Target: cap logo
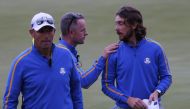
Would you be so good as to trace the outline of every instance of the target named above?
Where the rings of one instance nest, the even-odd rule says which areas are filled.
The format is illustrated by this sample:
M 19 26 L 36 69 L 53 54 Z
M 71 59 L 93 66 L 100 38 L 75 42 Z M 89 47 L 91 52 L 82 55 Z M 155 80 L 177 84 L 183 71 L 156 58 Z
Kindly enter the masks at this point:
M 36 24 L 39 25 L 44 24 L 42 23 L 46 22 L 52 25 L 54 23 L 52 19 L 45 17 L 41 17 L 43 18 L 40 18 L 36 20 Z

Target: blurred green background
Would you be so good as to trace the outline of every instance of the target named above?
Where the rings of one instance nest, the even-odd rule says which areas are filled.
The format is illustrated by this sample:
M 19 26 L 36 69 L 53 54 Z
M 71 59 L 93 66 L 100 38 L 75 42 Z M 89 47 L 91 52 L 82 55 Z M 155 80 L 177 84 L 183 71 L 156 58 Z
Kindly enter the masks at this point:
M 190 74 L 189 70 L 190 66 L 190 35 L 189 37 L 190 29 L 189 27 L 190 23 L 190 15 L 189 13 L 190 9 L 190 0 L 0 0 L 0 93 L 1 101 L 0 108 L 2 105 L 2 99 L 4 91 L 8 73 L 12 59 L 28 47 L 31 46 L 31 38 L 28 32 L 29 27 L 32 16 L 40 11 L 49 13 L 54 17 L 56 21 L 57 33 L 56 32 L 55 42 L 57 42 L 60 33 L 59 26 L 60 19 L 63 14 L 69 11 L 81 12 L 85 15 L 87 22 L 88 31 L 89 35 L 87 37 L 84 45 L 78 46 L 79 52 L 81 56 L 81 60 L 83 64 L 83 68 L 86 69 L 91 65 L 93 61 L 99 57 L 102 53 L 105 46 L 113 42 L 117 42 L 118 38 L 114 30 L 114 16 L 119 7 L 126 4 L 137 7 L 142 12 L 144 19 L 144 25 L 148 28 L 148 33 L 147 37 L 154 39 L 161 43 L 165 49 L 168 59 L 170 63 L 170 67 L 173 75 L 173 82 L 172 86 L 169 90 L 163 97 L 162 101 L 165 109 L 188 109 L 190 106 Z M 112 100 L 106 96 L 101 92 L 101 85 L 100 83 L 101 77 L 99 77 L 98 81 L 92 86 L 87 90 L 83 90 L 84 100 L 85 109 L 109 109 L 115 104 Z

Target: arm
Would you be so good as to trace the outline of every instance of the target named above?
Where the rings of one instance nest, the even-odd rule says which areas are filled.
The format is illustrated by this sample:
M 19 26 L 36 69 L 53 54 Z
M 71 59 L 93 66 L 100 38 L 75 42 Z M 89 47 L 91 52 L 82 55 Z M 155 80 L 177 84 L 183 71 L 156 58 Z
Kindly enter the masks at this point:
M 16 109 L 18 104 L 18 97 L 20 93 L 21 87 L 21 65 L 20 68 L 18 64 L 19 64 L 18 60 L 17 59 L 16 61 L 12 63 L 11 68 L 9 73 L 8 78 L 6 85 L 6 88 L 3 99 L 3 109 Z
M 156 89 L 161 91 L 161 95 L 165 93 L 170 86 L 172 82 L 172 77 L 169 66 L 167 58 L 163 50 L 160 50 L 159 52 L 158 61 L 158 65 L 159 75 L 160 81 Z
M 169 67 L 168 61 L 166 56 L 163 50 L 164 49 L 160 49 L 158 53 L 158 62 L 159 76 L 160 80 L 158 86 L 157 86 L 155 91 L 151 94 L 149 98 L 149 102 L 159 99 L 157 98 L 159 97 L 165 93 L 170 86 L 172 82 L 172 77 Z
M 95 63 L 86 71 L 87 72 L 81 73 L 81 83 L 82 87 L 86 89 L 90 87 L 98 78 L 104 67 L 105 63 L 105 58 L 101 56 L 98 61 L 93 62 Z
M 71 86 L 70 84 L 71 88 L 71 96 L 73 103 L 73 109 L 83 109 L 82 93 L 81 88 L 80 75 L 75 68 L 76 67 L 73 67 L 71 77 Z
M 116 57 L 115 55 L 111 55 L 106 61 L 106 65 L 102 75 L 102 89 L 103 93 L 110 97 L 111 98 L 116 101 L 127 103 L 128 97 L 128 96 L 123 94 L 121 91 L 116 88 L 114 83 L 116 78 L 116 66 L 117 64 Z
M 94 62 L 94 63 L 86 72 L 82 73 L 81 72 L 82 79 L 81 84 L 82 82 L 82 87 L 87 89 L 88 88 L 97 80 L 100 74 L 104 68 L 105 64 L 105 62 L 107 58 L 109 55 L 110 54 L 114 52 L 115 52 L 118 47 L 118 43 L 115 43 L 111 44 L 106 47 L 105 48 L 103 54 L 99 59 L 99 60 Z
M 116 101 L 125 103 L 129 105 L 130 107 L 134 108 L 143 109 L 147 108 L 145 104 L 141 99 L 133 97 L 131 97 L 128 95 L 123 94 L 120 90 L 116 88 L 114 82 L 115 84 L 116 75 L 117 69 L 116 71 L 117 62 L 116 57 L 113 56 L 113 55 L 107 59 L 106 64 L 105 70 L 103 71 L 102 78 L 102 90 L 104 93 L 105 94 L 111 98 Z

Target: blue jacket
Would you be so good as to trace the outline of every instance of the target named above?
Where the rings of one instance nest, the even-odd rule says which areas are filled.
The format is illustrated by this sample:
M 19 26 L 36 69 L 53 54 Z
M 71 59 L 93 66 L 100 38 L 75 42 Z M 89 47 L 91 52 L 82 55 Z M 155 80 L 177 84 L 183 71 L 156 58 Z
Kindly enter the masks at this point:
M 115 100 L 117 105 L 122 108 L 129 108 L 127 101 L 129 96 L 134 97 L 136 97 L 142 99 L 148 99 L 151 93 L 153 93 L 156 89 L 160 90 L 163 95 L 172 83 L 172 78 L 168 64 L 168 62 L 165 54 L 161 46 L 156 42 L 150 39 L 142 39 L 137 45 L 136 47 L 132 47 L 129 43 L 121 42 L 120 42 L 118 50 L 114 53 L 110 55 L 110 56 L 106 62 L 105 70 L 103 71 L 102 80 L 102 91 L 108 96 Z
M 62 48 L 57 47 L 53 44 L 52 51 L 52 56 L 51 61 L 41 55 L 35 47 L 30 48 L 21 53 L 13 62 L 11 68 L 8 78 L 7 82 L 6 89 L 3 100 L 3 109 L 16 109 L 18 102 L 18 97 L 21 91 L 23 98 L 22 109 L 83 109 L 82 95 L 80 81 L 80 76 L 74 66 L 72 58 L 67 50 Z
M 59 42 L 58 46 L 63 47 L 64 47 L 68 48 L 71 52 L 71 56 L 72 56 L 75 63 L 77 69 L 81 76 L 81 86 L 84 88 L 89 88 L 98 78 L 100 74 L 103 70 L 105 65 L 105 58 L 101 56 L 98 61 L 95 61 L 93 65 L 86 71 L 83 70 L 79 61 L 77 58 L 78 58 L 77 55 L 77 50 L 74 48 L 76 47 L 74 47 L 65 41 L 66 40 L 61 39 Z

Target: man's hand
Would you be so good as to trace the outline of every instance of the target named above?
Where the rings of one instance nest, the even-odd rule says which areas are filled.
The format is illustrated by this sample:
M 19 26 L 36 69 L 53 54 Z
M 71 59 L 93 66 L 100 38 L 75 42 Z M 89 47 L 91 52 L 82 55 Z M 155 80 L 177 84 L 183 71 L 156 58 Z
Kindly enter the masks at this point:
M 157 100 L 158 99 L 158 95 L 159 95 L 158 91 L 155 91 L 150 95 L 149 100 L 150 105 L 152 103 L 150 102 Z
M 140 99 L 139 98 L 129 97 L 127 102 L 130 107 L 134 109 L 147 109 L 147 107 L 145 103 Z
M 102 56 L 106 59 L 109 55 L 111 53 L 116 52 L 116 50 L 119 46 L 119 44 L 118 43 L 114 43 L 112 44 L 111 44 L 104 48 L 104 51 Z

